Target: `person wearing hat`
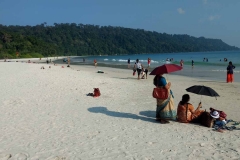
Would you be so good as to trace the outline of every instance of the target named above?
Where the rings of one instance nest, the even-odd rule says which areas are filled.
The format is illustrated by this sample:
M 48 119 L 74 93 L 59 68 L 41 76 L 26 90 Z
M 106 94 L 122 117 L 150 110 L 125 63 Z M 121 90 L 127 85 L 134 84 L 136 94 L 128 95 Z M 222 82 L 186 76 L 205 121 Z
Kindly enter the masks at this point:
M 216 118 L 215 125 L 216 125 L 220 127 L 224 126 L 224 124 L 225 126 L 227 122 L 226 121 L 224 118 L 220 117 L 220 115 L 218 111 L 212 111 L 214 112 L 210 112 L 211 118 L 212 116 L 215 120 Z

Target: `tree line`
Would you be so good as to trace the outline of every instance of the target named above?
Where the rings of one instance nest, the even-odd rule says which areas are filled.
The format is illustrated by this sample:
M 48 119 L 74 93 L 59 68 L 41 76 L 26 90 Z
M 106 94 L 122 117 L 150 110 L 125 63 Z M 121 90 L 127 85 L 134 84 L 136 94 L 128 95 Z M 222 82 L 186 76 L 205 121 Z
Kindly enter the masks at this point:
M 239 50 L 237 47 L 228 45 L 219 39 L 212 39 L 201 37 L 198 38 L 184 34 L 183 35 L 160 33 L 153 31 L 148 31 L 141 29 L 134 29 L 121 27 L 105 26 L 70 23 L 56 23 L 52 26 L 47 26 L 46 22 L 35 26 L 14 26 L 12 25 L 8 26 L 0 24 L 0 58 L 6 57 L 11 58 L 20 57 L 24 58 L 54 56 L 59 56 L 63 55 L 66 56 L 70 55 L 74 56 L 97 55 L 135 54 L 148 53 L 159 53 L 182 52 L 216 51 Z

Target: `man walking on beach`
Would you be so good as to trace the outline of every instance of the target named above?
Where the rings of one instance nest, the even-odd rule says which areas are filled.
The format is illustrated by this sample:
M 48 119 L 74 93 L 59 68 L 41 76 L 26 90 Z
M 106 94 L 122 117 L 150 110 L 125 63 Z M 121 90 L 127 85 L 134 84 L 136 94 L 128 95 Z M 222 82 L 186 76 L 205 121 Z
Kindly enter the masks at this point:
M 135 65 L 134 64 L 134 69 L 136 69 L 138 74 L 138 80 L 140 80 L 140 76 L 143 66 L 142 65 L 139 61 L 139 59 L 137 59 Z

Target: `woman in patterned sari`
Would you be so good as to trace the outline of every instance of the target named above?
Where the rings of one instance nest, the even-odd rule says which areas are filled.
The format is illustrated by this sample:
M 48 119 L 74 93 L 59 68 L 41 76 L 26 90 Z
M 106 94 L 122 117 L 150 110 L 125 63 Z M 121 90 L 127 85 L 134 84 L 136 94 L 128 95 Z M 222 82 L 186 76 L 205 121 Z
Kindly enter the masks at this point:
M 170 82 L 167 82 L 165 78 L 161 75 L 156 75 L 154 79 L 154 85 L 157 87 L 163 87 L 167 89 L 168 89 L 169 93 L 169 97 L 166 99 L 157 99 L 156 117 L 156 120 L 159 121 L 164 124 L 165 123 L 169 123 L 169 120 L 175 120 L 176 118 L 176 112 L 174 108 L 174 102 L 173 98 L 174 98 L 172 91 L 170 90 L 171 84 Z

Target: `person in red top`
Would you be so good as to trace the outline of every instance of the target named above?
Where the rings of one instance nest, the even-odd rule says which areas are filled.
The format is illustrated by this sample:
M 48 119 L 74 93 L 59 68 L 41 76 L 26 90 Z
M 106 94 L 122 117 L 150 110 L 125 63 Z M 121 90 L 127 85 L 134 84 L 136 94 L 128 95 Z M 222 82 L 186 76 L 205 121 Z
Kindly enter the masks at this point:
M 94 61 L 94 65 L 96 69 L 97 63 L 96 59 L 95 58 Z
M 151 60 L 152 59 L 148 58 L 148 69 L 150 66 Z

